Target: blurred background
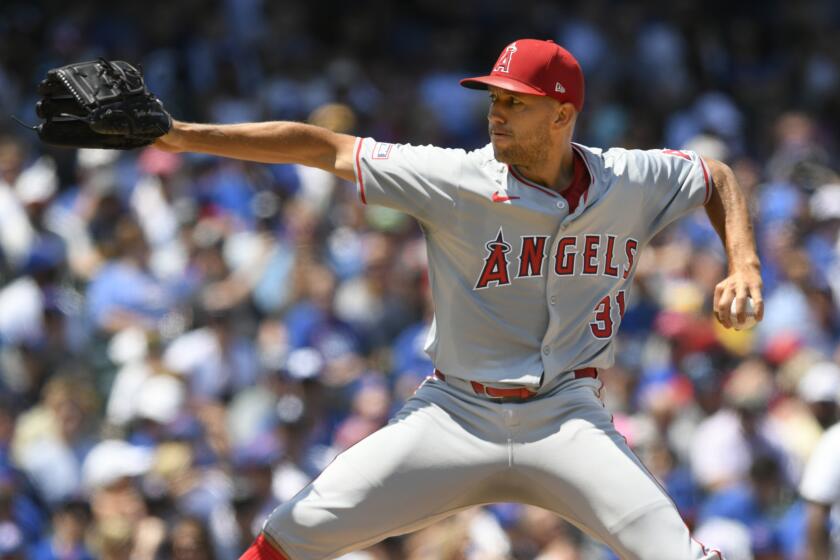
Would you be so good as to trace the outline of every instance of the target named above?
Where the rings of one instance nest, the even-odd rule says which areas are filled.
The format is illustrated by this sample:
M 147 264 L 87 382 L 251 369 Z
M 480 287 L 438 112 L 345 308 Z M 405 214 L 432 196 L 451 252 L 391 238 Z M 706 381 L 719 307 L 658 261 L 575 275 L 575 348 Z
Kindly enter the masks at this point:
M 503 47 L 518 37 L 553 38 L 577 56 L 585 71 L 588 95 L 575 140 L 595 147 L 690 148 L 728 163 L 751 198 L 765 286 L 766 319 L 755 331 L 724 331 L 712 319 L 710 299 L 726 268 L 724 253 L 702 210 L 666 230 L 644 251 L 619 337 L 616 367 L 602 373 L 605 398 L 619 429 L 670 493 L 697 537 L 738 559 L 804 559 L 807 506 L 798 493 L 802 474 L 823 432 L 837 421 L 840 392 L 838 230 L 840 223 L 840 4 L 832 0 L 665 2 L 490 0 L 391 2 L 196 0 L 128 2 L 3 0 L 0 6 L 0 474 L 0 559 L 235 559 L 252 541 L 269 511 L 296 493 L 341 451 L 379 428 L 433 368 L 421 349 L 431 316 L 422 236 L 415 222 L 404 215 L 359 204 L 353 187 L 322 172 L 291 165 L 258 165 L 189 154 L 52 149 L 5 117 L 11 112 L 33 123 L 36 86 L 49 68 L 102 56 L 143 64 L 148 83 L 176 118 L 212 123 L 291 118 L 386 141 L 474 148 L 486 144 L 486 96 L 458 87 L 458 78 L 487 72 Z M 354 559 L 608 560 L 613 554 L 544 510 L 502 503 L 469 511 L 422 531 L 346 557 Z

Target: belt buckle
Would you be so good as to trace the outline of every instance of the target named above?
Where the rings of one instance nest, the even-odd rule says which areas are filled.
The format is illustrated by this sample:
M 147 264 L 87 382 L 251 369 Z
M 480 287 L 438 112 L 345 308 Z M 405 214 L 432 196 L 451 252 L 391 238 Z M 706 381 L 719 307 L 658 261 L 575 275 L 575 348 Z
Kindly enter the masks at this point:
M 491 398 L 503 400 L 501 402 L 522 402 L 536 396 L 537 393 L 525 387 L 507 388 L 499 388 L 483 386 L 483 394 Z

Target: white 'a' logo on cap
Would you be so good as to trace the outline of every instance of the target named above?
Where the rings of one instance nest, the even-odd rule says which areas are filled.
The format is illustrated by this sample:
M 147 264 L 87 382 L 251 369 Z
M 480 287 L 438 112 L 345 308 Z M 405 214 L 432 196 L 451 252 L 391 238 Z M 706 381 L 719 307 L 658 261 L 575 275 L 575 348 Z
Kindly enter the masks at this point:
M 496 65 L 492 70 L 505 73 L 509 73 L 509 67 L 513 54 L 517 51 L 516 44 L 517 43 L 513 43 L 507 47 L 504 52 L 500 57 Z

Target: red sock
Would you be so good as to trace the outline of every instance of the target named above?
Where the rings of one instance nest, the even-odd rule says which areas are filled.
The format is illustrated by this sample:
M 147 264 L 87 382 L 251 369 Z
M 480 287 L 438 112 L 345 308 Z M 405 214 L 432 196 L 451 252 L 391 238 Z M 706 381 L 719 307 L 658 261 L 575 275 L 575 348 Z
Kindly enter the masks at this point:
M 273 546 L 268 541 L 263 534 L 260 534 L 255 541 L 244 553 L 239 560 L 290 560 Z

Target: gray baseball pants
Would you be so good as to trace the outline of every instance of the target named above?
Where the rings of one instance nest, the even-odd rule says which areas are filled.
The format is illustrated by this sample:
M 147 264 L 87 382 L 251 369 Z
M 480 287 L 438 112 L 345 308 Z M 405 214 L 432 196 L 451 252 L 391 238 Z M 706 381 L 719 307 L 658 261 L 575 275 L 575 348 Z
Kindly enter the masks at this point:
M 465 381 L 428 378 L 388 425 L 339 455 L 311 484 L 269 516 L 263 533 L 291 560 L 324 560 L 369 546 L 386 538 L 418 530 L 468 507 L 495 502 L 519 502 L 549 509 L 612 548 L 624 560 L 721 560 L 720 554 L 692 540 L 673 503 L 639 461 L 618 432 L 598 396 L 600 382 L 591 378 L 566 382 L 525 401 L 503 402 L 476 395 Z

